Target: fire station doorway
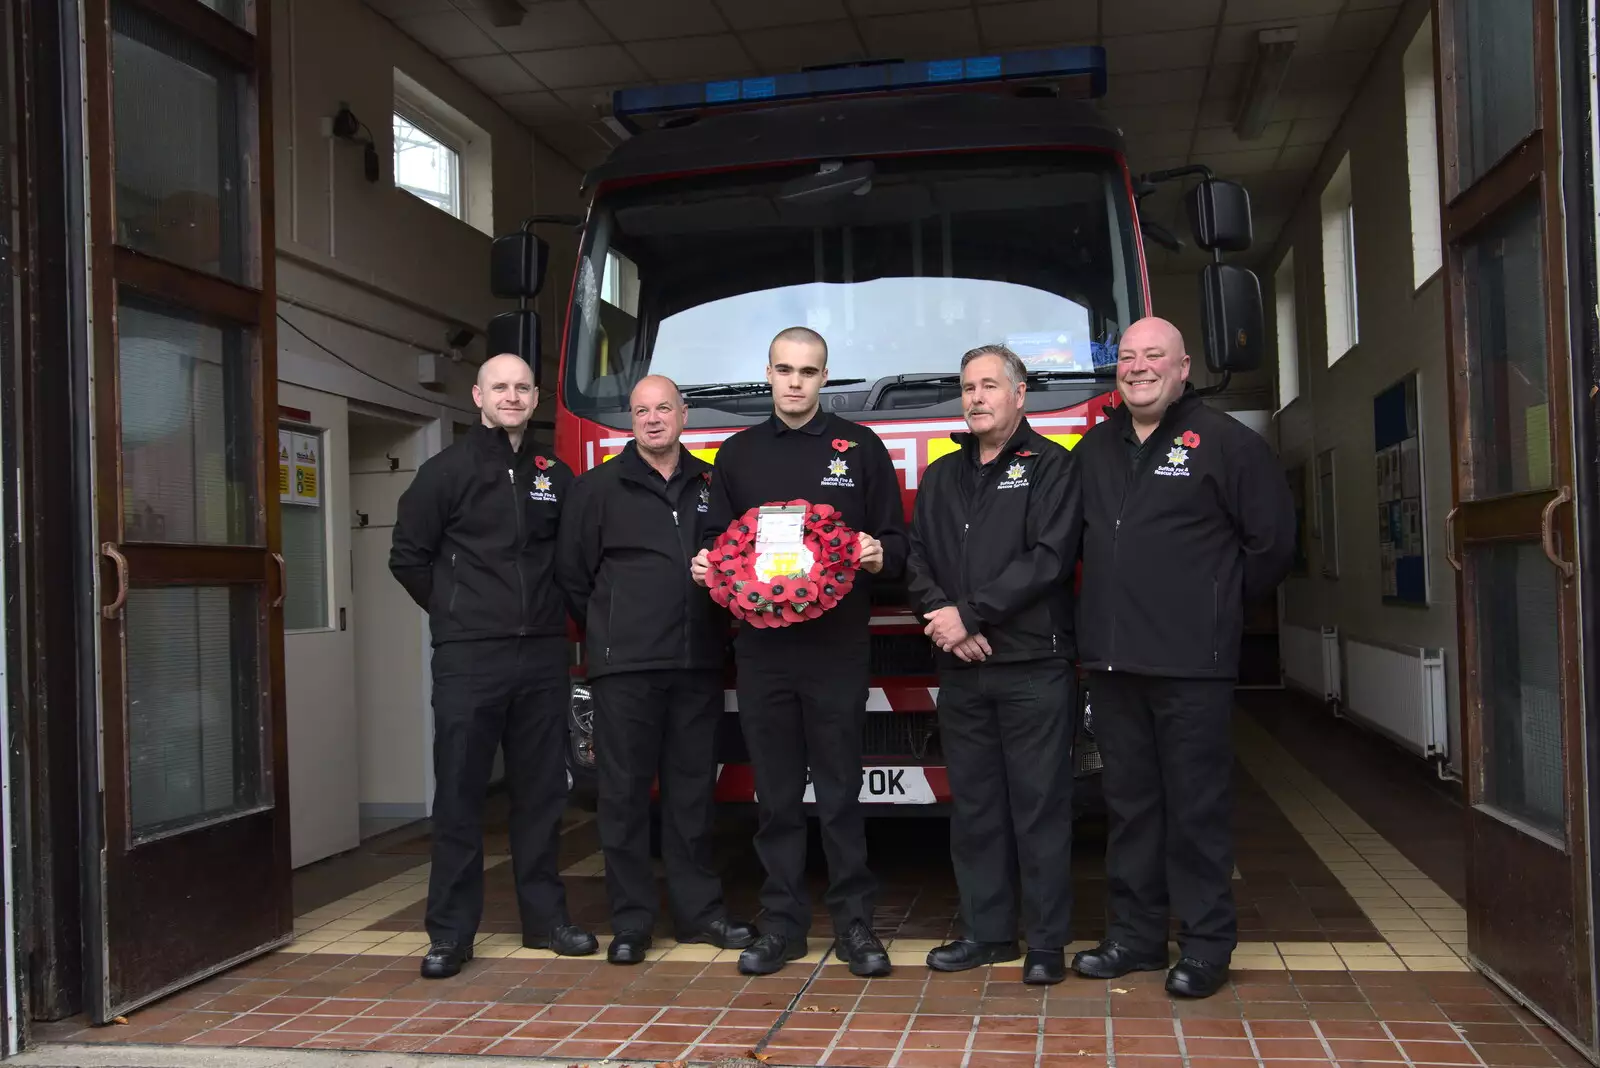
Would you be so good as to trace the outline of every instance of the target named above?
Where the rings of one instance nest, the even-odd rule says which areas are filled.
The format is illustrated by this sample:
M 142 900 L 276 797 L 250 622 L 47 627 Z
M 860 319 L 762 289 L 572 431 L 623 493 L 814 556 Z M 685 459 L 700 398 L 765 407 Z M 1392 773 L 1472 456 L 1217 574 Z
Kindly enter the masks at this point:
M 1563 80 L 1559 19 L 1573 9 L 1551 0 L 1529 3 L 1435 0 L 1447 320 L 1456 505 L 1446 525 L 1447 554 L 1457 574 L 1465 748 L 1468 945 L 1474 963 L 1587 1051 L 1595 1048 L 1584 713 L 1581 679 L 1572 393 L 1562 161 Z
M 276 414 L 271 129 L 268 83 L 271 5 L 250 0 L 85 0 L 84 15 L 92 336 L 93 524 L 98 555 L 98 705 L 87 699 L 82 771 L 91 810 L 85 812 L 85 1009 L 102 1023 L 219 969 L 286 942 L 292 934 L 282 658 L 284 580 L 275 471 Z

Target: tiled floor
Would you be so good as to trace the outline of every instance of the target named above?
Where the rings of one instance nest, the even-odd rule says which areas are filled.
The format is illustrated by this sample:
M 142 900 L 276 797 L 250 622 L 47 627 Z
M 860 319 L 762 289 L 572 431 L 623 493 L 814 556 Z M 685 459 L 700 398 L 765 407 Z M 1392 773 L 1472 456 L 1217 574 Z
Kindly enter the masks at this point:
M 1262 717 L 1239 717 L 1237 896 L 1242 940 L 1230 986 L 1206 1002 L 1176 1002 L 1163 992 L 1159 972 L 1107 983 L 1077 979 L 1046 989 L 1023 986 L 1016 964 L 956 975 L 931 974 L 921 963 L 928 948 L 958 929 L 944 824 L 932 819 L 873 823 L 873 861 L 882 882 L 878 922 L 897 970 L 887 980 L 856 980 L 813 937 L 810 955 L 773 978 L 738 975 L 734 954 L 659 940 L 647 964 L 627 969 L 520 948 L 503 833 L 491 834 L 485 922 L 474 962 L 456 979 L 428 983 L 416 975 L 426 874 L 426 837 L 401 833 L 299 877 L 296 944 L 135 1014 L 125 1026 L 94 1029 L 73 1021 L 41 1028 L 35 1039 L 468 1053 L 551 1058 L 562 1065 L 624 1060 L 959 1068 L 1105 1062 L 1123 1068 L 1271 1064 L 1548 1065 L 1585 1063 L 1563 1042 L 1474 973 L 1462 959 L 1465 920 L 1461 905 L 1403 851 L 1373 829 L 1386 820 L 1364 792 L 1359 812 L 1300 762 L 1318 749 Z M 591 818 L 574 812 L 563 833 L 563 861 L 574 917 L 604 931 L 603 867 Z M 725 819 L 718 850 L 734 914 L 753 915 L 759 871 L 748 846 L 748 818 Z M 1102 842 L 1081 841 L 1074 872 L 1080 945 L 1100 937 L 1104 894 Z M 1459 820 L 1434 832 L 1433 864 L 1458 836 Z M 1369 786 L 1354 772 L 1330 777 L 1346 794 Z

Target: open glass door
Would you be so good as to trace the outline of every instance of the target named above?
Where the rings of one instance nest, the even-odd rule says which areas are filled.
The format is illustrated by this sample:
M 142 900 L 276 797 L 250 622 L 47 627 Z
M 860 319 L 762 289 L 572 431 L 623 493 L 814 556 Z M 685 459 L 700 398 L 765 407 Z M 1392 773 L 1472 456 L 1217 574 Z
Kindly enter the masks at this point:
M 1435 0 L 1443 173 L 1447 327 L 1452 402 L 1455 506 L 1450 515 L 1447 552 L 1457 571 L 1468 812 L 1468 945 L 1476 965 L 1584 1048 L 1593 1049 L 1582 696 L 1580 690 L 1572 467 L 1572 410 L 1567 346 L 1554 0 Z
M 277 456 L 265 434 L 276 422 L 267 4 L 240 0 L 86 0 L 91 192 L 96 520 L 100 545 L 99 752 L 86 754 L 85 774 L 98 785 L 89 854 L 89 937 L 89 1011 L 98 1023 L 290 939 L 292 930 L 282 677 L 282 576 L 276 491 L 266 477 Z

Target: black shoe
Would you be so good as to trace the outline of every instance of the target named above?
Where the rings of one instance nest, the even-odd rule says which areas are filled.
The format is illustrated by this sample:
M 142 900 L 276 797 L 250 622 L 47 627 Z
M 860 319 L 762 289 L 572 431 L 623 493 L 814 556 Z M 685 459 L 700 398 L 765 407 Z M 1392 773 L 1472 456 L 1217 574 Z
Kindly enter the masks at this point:
M 1218 992 L 1228 979 L 1229 970 L 1226 964 L 1216 964 L 1189 957 L 1182 957 L 1170 970 L 1165 986 L 1167 991 L 1174 995 L 1191 998 L 1207 998 Z
M 1093 949 L 1080 952 L 1074 956 L 1073 969 L 1081 976 L 1097 979 L 1115 979 L 1135 971 L 1158 971 L 1167 968 L 1167 962 L 1164 958 L 1142 957 L 1133 950 L 1112 940 L 1106 940 Z
M 707 923 L 696 932 L 677 938 L 678 942 L 688 944 L 709 944 L 722 949 L 743 949 L 755 942 L 758 932 L 753 925 L 731 920 L 725 917 L 720 917 Z
M 549 949 L 562 956 L 585 956 L 595 953 L 598 949 L 599 943 L 595 936 L 574 924 L 569 923 L 558 926 L 548 934 L 536 935 L 524 934 L 523 942 L 524 948 Z
M 809 950 L 805 938 L 789 938 L 783 934 L 767 933 L 759 936 L 739 957 L 738 968 L 741 973 L 749 975 L 762 975 L 776 973 L 785 963 L 804 957 Z
M 858 977 L 882 977 L 890 974 L 891 966 L 887 953 L 881 942 L 865 922 L 858 920 L 853 922 L 847 931 L 835 939 L 835 954 L 848 963 L 850 972 Z
M 646 959 L 646 955 L 652 944 L 652 938 L 649 934 L 634 932 L 623 932 L 615 935 L 608 949 L 607 958 L 610 963 L 627 965 L 642 963 Z
M 464 945 L 448 941 L 434 941 L 421 963 L 421 977 L 429 979 L 440 979 L 452 977 L 459 973 L 464 963 L 472 959 L 473 954 L 470 942 Z
M 1064 949 L 1030 949 L 1026 956 L 1023 973 L 1023 983 L 1033 985 L 1052 985 L 1062 982 L 1066 976 L 1066 967 Z
M 927 966 L 931 969 L 944 972 L 958 972 L 985 965 L 1013 961 L 1021 955 L 1017 941 L 1001 942 L 981 942 L 966 940 L 957 940 L 934 948 L 927 954 Z

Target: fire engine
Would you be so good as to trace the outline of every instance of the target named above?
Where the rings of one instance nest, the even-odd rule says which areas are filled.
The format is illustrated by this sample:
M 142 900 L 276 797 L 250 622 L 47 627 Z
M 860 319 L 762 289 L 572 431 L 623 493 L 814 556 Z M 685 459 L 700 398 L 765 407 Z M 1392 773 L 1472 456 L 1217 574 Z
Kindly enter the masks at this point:
M 962 352 L 984 343 L 1004 342 L 1028 367 L 1027 417 L 1036 429 L 1070 449 L 1115 404 L 1114 371 L 1119 333 L 1150 310 L 1143 239 L 1181 248 L 1169 230 L 1139 216 L 1139 200 L 1160 182 L 1197 178 L 1186 200 L 1195 242 L 1213 256 L 1199 276 L 1206 364 L 1222 375 L 1258 366 L 1262 301 L 1257 278 L 1221 258 L 1250 246 L 1247 191 L 1198 165 L 1136 177 L 1127 168 L 1121 134 L 1093 104 L 1106 87 L 1103 49 L 1071 48 L 926 62 L 862 63 L 769 77 L 619 90 L 606 121 L 625 138 L 583 179 L 587 201 L 560 349 L 555 394 L 557 454 L 579 474 L 611 459 L 630 441 L 630 388 L 648 372 L 677 381 L 691 406 L 683 445 L 709 462 L 727 437 L 770 416 L 773 398 L 763 376 L 767 343 L 784 326 L 808 325 L 828 339 L 830 377 L 820 396 L 823 408 L 874 429 L 898 469 L 907 518 L 927 463 L 957 448 L 949 434 L 963 429 L 958 364 Z M 862 796 L 869 814 L 939 812 L 950 797 L 935 709 L 938 685 L 929 642 L 896 586 L 874 581 Z M 529 230 L 538 217 L 494 243 L 491 285 L 520 305 L 490 323 L 490 351 L 519 351 L 538 369 L 538 315 L 526 304 L 541 288 L 549 247 Z M 740 731 L 730 655 L 724 719 L 717 743 L 719 802 L 751 802 L 755 785 Z M 571 701 L 569 766 L 580 794 L 592 791 L 591 705 L 578 645 Z M 1092 736 L 1092 695 L 1085 693 L 1077 715 L 1078 810 L 1090 808 L 1100 760 Z

